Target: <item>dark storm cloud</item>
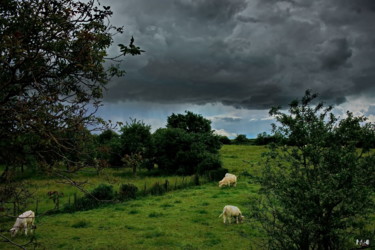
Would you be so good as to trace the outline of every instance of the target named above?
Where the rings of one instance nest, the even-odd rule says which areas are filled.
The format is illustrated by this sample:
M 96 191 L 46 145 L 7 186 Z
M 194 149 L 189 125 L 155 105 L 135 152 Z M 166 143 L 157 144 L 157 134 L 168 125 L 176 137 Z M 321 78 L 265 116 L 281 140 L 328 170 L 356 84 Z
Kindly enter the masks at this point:
M 247 5 L 245 1 L 241 0 L 230 0 L 232 1 L 224 0 L 196 0 L 192 1 L 174 1 L 174 3 L 177 7 L 177 9 L 184 13 L 189 17 L 204 21 L 211 21 L 219 23 L 228 21 L 233 18 L 233 16 L 244 9 Z
M 319 0 L 315 1 L 295 0 L 284 1 L 272 0 L 131 0 L 121 1 L 110 1 L 114 12 L 114 24 L 125 25 L 126 35 L 116 40 L 128 40 L 131 35 L 135 36 L 137 44 L 147 51 L 143 56 L 127 58 L 124 66 L 128 73 L 124 78 L 114 80 L 111 84 L 105 100 L 109 102 L 124 101 L 146 101 L 160 103 L 190 103 L 194 104 L 221 103 L 238 108 L 255 109 L 267 109 L 272 106 L 288 104 L 291 100 L 302 95 L 306 89 L 311 89 L 315 92 L 319 92 L 324 100 L 330 104 L 339 104 L 346 101 L 349 96 L 361 95 L 374 96 L 375 66 L 375 28 L 371 24 L 375 23 L 375 4 L 373 0 Z
M 335 70 L 344 65 L 347 61 L 352 55 L 352 50 L 349 48 L 347 39 L 341 38 L 339 39 L 335 39 L 328 41 L 326 47 L 323 52 L 320 58 L 322 63 L 322 68 L 324 69 L 331 70 Z

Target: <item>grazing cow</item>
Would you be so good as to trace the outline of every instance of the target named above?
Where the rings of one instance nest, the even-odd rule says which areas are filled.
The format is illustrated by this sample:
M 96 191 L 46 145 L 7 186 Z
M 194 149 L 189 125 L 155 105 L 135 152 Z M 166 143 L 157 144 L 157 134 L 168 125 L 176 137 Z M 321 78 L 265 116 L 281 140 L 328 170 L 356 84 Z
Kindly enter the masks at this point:
M 223 223 L 225 224 L 228 219 L 230 225 L 231 221 L 231 218 L 234 217 L 235 217 L 237 225 L 240 221 L 242 223 L 244 216 L 242 216 L 242 214 L 239 208 L 235 206 L 230 205 L 226 205 L 224 208 L 222 213 L 219 217 L 223 216 Z
M 33 229 L 35 229 L 36 228 L 34 224 L 35 219 L 35 215 L 33 211 L 29 210 L 18 216 L 15 223 L 11 229 L 10 228 L 11 236 L 13 237 L 19 232 L 17 231 L 24 229 L 25 233 L 26 236 L 29 228 L 33 234 Z
M 235 188 L 237 181 L 237 177 L 235 175 L 228 173 L 226 173 L 225 177 L 220 181 L 219 182 L 219 187 L 228 186 L 232 186 L 232 184 Z
M 370 246 L 370 241 L 369 239 L 365 240 L 358 240 L 357 238 L 356 243 L 356 245 L 358 245 L 362 248 L 366 248 Z

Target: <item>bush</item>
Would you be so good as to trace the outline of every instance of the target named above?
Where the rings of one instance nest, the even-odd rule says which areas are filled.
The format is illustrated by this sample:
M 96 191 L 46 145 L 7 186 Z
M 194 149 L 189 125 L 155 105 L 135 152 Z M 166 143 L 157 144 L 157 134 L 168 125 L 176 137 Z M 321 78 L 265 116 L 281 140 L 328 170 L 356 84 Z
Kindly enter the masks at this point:
M 135 185 L 131 184 L 122 184 L 119 189 L 119 191 L 118 195 L 119 199 L 123 201 L 126 200 L 134 199 L 136 198 L 136 194 L 138 190 L 138 189 Z
M 102 204 L 101 201 L 105 201 L 112 200 L 115 198 L 115 193 L 112 186 L 104 184 L 101 184 L 88 194 L 80 198 L 74 198 L 74 200 L 73 204 L 66 204 L 64 207 L 63 211 L 66 212 L 82 211 L 87 210 L 93 209 L 98 207 Z M 91 196 L 93 196 L 99 200 L 95 199 Z
M 206 154 L 206 157 L 198 164 L 197 169 L 197 173 L 201 175 L 208 171 L 219 169 L 222 167 L 222 164 L 220 160 L 218 155 L 210 154 Z
M 112 200 L 115 198 L 115 194 L 112 186 L 111 185 L 101 184 L 95 188 L 90 194 L 99 200 Z M 87 197 L 91 198 L 93 197 L 89 196 Z
M 231 144 L 231 140 L 226 136 L 220 136 L 218 137 L 220 142 L 225 145 L 230 145 Z
M 239 145 L 244 144 L 245 144 L 249 143 L 249 139 L 245 136 L 247 135 L 241 134 L 240 135 L 236 135 L 238 136 L 234 139 L 234 143 Z
M 74 203 L 72 204 L 67 204 L 65 205 L 63 210 L 64 212 L 68 212 L 83 211 L 95 208 L 99 206 L 99 202 L 96 200 L 85 196 L 80 198 L 75 199 Z
M 169 128 L 165 129 L 158 129 L 153 135 L 155 144 L 159 146 L 155 149 L 155 162 L 160 170 L 164 171 L 171 174 L 187 175 L 191 175 L 197 172 L 198 165 L 204 161 L 208 157 L 215 157 L 212 155 L 217 155 L 221 145 L 217 137 L 211 134 L 205 134 L 189 133 L 181 129 L 175 128 Z
M 165 193 L 166 191 L 165 185 L 161 184 L 160 185 L 157 181 L 149 190 L 149 193 L 152 195 L 161 195 Z
M 193 178 L 194 185 L 199 186 L 200 184 L 200 180 L 198 174 L 195 174 Z
M 362 116 L 356 117 L 348 111 L 344 120 L 335 116 L 332 107 L 325 107 L 324 103 L 315 101 L 316 95 L 307 90 L 305 96 L 290 103 L 289 108 L 285 113 L 279 108 L 271 108 L 270 113 L 277 122 L 273 127 L 273 132 L 281 136 L 282 141 L 287 140 L 294 147 L 285 147 L 283 143 L 270 144 L 263 160 L 264 164 L 259 181 L 261 185 L 259 202 L 255 203 L 251 209 L 254 218 L 258 220 L 267 234 L 267 249 L 352 249 L 356 233 L 362 231 L 363 227 L 360 222 L 365 221 L 374 214 L 375 157 L 370 144 L 363 144 L 361 149 L 355 147 L 361 142 L 370 142 L 375 134 L 374 125 L 370 123 L 365 123 L 366 118 Z
M 219 169 L 207 171 L 205 174 L 207 178 L 211 181 L 218 181 L 222 180 L 222 179 L 225 175 L 225 174 L 229 172 L 228 169 L 224 168 L 219 168 Z

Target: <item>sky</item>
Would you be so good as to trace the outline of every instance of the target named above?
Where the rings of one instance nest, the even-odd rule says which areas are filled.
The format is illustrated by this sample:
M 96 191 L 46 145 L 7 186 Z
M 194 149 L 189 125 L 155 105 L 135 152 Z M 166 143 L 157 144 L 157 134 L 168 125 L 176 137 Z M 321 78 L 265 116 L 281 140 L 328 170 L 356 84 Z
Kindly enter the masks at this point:
M 307 88 L 319 94 L 319 99 L 328 105 L 334 105 L 336 114 L 343 117 L 347 109 L 357 115 L 366 115 L 371 121 L 375 120 L 375 0 L 284 0 L 103 0 L 102 5 L 110 5 L 113 12 L 111 24 L 124 27 L 124 33 L 114 37 L 114 45 L 129 43 L 131 36 L 135 37 L 135 44 L 147 52 L 139 56 L 126 56 L 120 66 L 127 72 L 124 77 L 112 79 L 104 98 L 103 106 L 97 114 L 107 120 L 127 122 L 131 118 L 143 121 L 152 126 L 153 131 L 166 125 L 167 117 L 174 113 L 183 113 L 188 110 L 201 115 L 210 120 L 212 128 L 218 133 L 232 138 L 241 133 L 252 139 L 262 132 L 270 133 L 272 120 L 267 111 L 273 106 L 287 107 L 292 100 L 302 97 Z M 108 53 L 113 56 L 119 53 L 118 46 L 112 46 Z

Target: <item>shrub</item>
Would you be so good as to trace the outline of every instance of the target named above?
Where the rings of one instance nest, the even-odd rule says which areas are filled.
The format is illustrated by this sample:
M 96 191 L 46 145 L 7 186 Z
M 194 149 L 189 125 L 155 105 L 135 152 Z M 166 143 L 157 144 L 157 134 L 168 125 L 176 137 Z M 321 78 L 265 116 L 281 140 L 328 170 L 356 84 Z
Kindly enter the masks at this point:
M 112 186 L 111 185 L 101 184 L 95 188 L 90 194 L 99 200 L 112 200 L 115 198 L 115 194 Z M 91 197 L 87 196 L 90 198 L 93 198 Z
M 64 207 L 63 211 L 67 212 L 82 211 L 91 209 L 96 208 L 102 204 L 104 204 L 99 201 L 104 201 L 113 200 L 115 197 L 115 193 L 112 186 L 104 184 L 100 184 L 100 185 L 90 192 L 90 194 L 86 194 L 85 196 L 78 198 L 75 197 L 74 200 L 73 204 L 66 204 Z M 96 199 L 92 198 L 93 195 Z
M 197 173 L 201 175 L 208 171 L 219 169 L 223 166 L 222 165 L 218 155 L 210 154 L 206 154 L 205 158 L 198 164 L 197 169 Z
M 118 196 L 120 200 L 124 201 L 125 200 L 134 199 L 136 198 L 136 194 L 138 190 L 138 189 L 135 185 L 131 184 L 122 184 L 119 189 L 119 191 Z
M 194 184 L 197 186 L 201 185 L 200 184 L 200 180 L 198 175 L 196 175 L 198 174 L 194 175 L 193 180 Z
M 327 107 L 321 102 L 317 103 L 314 99 L 318 96 L 306 90 L 305 96 L 300 100 L 295 100 L 290 103 L 289 108 L 286 113 L 279 108 L 271 108 L 270 113 L 278 123 L 273 126 L 273 132 L 281 135 L 283 140 L 287 140 L 294 147 L 287 147 L 281 143 L 269 145 L 268 152 L 264 154 L 264 166 L 259 180 L 261 185 L 260 194 L 261 198 L 250 210 L 268 235 L 266 249 L 352 249 L 352 245 L 356 236 L 355 231 L 365 228 L 358 223 L 365 221 L 374 214 L 375 156 L 372 150 L 371 142 L 375 137 L 374 124 L 365 123 L 366 118 L 361 116 L 357 117 L 347 111 L 346 118 L 340 119 L 335 116 L 332 107 Z M 361 142 L 367 142 L 360 148 L 355 147 Z
M 249 143 L 249 139 L 245 136 L 247 135 L 241 134 L 240 135 L 236 135 L 238 136 L 234 139 L 234 143 L 239 145 L 244 144 L 245 144 Z
M 157 182 L 149 189 L 149 193 L 152 195 L 161 195 L 165 193 L 166 192 L 165 185 L 162 184 L 162 185 Z
M 231 140 L 226 136 L 219 136 L 219 140 L 222 144 L 226 145 L 230 145 L 231 144 Z
M 207 166 L 214 168 L 218 166 L 202 162 L 209 158 L 213 158 L 217 155 L 221 146 L 220 137 L 213 134 L 210 125 L 210 121 L 199 115 L 194 114 L 190 112 L 186 112 L 186 115 L 173 115 L 168 118 L 167 128 L 157 129 L 153 135 L 154 144 L 159 146 L 155 148 L 154 160 L 159 169 L 171 174 L 186 175 L 196 174 L 198 170 L 198 166 L 201 165 L 201 172 L 204 172 Z M 213 162 L 213 160 L 209 159 L 208 162 Z
M 228 169 L 224 168 L 219 168 L 219 169 L 207 171 L 205 174 L 207 178 L 211 181 L 220 181 L 225 175 L 225 174 L 229 172 Z

